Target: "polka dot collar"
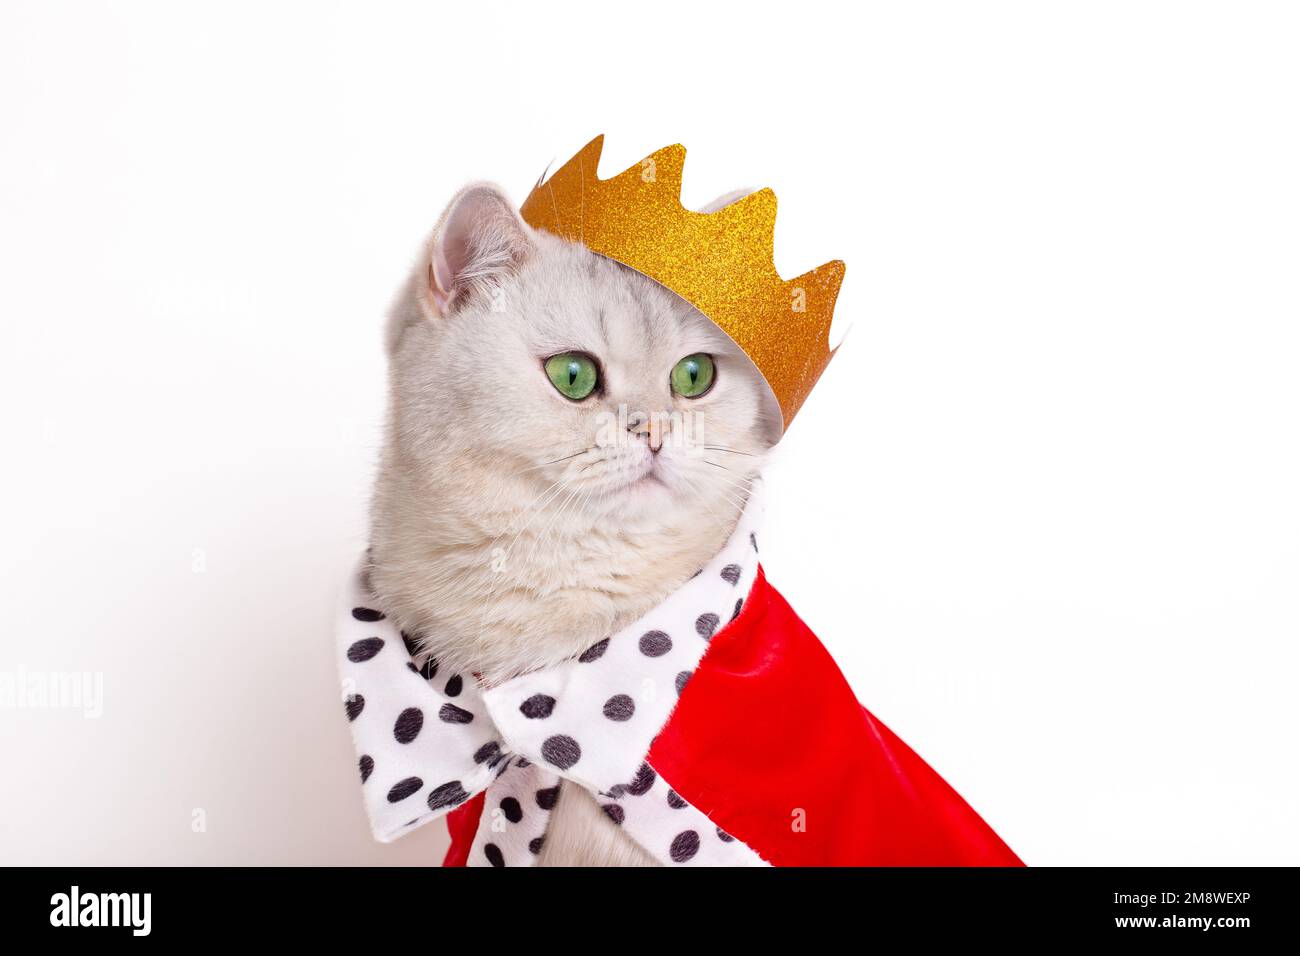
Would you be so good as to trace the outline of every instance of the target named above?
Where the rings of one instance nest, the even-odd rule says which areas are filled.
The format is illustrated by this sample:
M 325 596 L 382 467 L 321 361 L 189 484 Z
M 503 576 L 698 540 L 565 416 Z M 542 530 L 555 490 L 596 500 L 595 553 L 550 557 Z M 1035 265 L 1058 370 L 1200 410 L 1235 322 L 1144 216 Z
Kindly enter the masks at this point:
M 573 660 L 482 690 L 471 676 L 441 672 L 436 661 L 420 659 L 413 644 L 376 609 L 359 568 L 350 580 L 339 616 L 338 649 L 345 708 L 358 754 L 363 793 L 374 836 L 386 843 L 440 816 L 485 790 L 485 807 L 469 858 L 470 865 L 531 866 L 539 853 L 562 777 L 595 794 L 607 814 L 653 856 L 668 865 L 764 865 L 752 849 L 714 826 L 705 815 L 679 796 L 646 758 L 715 632 L 737 616 L 758 574 L 757 529 L 763 505 L 755 492 L 728 542 L 708 565 L 637 622 L 596 643 Z

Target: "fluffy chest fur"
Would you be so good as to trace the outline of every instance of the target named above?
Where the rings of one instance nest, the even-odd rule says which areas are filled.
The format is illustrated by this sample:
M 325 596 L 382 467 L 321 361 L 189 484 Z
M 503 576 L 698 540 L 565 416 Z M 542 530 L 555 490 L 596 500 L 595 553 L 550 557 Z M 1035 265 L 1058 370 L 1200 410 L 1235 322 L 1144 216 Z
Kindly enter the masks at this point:
M 378 487 L 372 541 L 371 583 L 384 605 L 422 646 L 455 670 L 476 672 L 490 683 L 567 659 L 653 608 L 708 560 L 729 534 L 739 512 L 730 503 L 720 503 L 726 519 L 692 508 L 652 515 L 634 523 L 614 524 L 576 508 L 576 494 L 543 490 L 541 503 L 532 487 L 515 487 L 495 480 L 496 502 L 483 490 L 495 483 L 489 471 L 478 482 L 467 478 L 475 469 L 462 464 L 458 470 L 467 480 L 455 488 L 415 489 L 416 476 L 404 477 L 400 466 L 386 466 Z
M 660 866 L 639 844 L 629 838 L 606 814 L 591 794 L 570 782 L 564 780 L 555 809 L 552 813 L 541 855 L 538 861 L 538 866 Z

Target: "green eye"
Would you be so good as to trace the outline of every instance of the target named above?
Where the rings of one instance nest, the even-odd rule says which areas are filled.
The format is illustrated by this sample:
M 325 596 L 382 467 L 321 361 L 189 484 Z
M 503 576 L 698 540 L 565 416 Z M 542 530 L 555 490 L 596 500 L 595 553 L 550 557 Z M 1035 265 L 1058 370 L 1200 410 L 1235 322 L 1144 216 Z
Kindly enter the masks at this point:
M 710 356 L 703 353 L 697 353 L 684 358 L 675 365 L 669 378 L 674 391 L 686 398 L 696 398 L 706 393 L 712 385 L 714 378 L 714 364 Z
M 544 365 L 546 373 L 555 387 L 560 393 L 573 400 L 580 400 L 591 394 L 597 385 L 598 377 L 596 364 L 592 358 L 582 353 L 563 353 L 547 359 Z

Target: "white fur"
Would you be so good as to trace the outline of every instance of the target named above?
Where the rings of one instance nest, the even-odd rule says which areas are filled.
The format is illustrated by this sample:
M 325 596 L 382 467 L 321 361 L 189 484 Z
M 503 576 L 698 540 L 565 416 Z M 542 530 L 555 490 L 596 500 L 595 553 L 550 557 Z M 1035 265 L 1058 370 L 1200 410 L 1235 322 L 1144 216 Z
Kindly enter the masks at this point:
M 551 816 L 542 850 L 537 862 L 538 866 L 658 866 L 658 862 L 636 842 L 628 837 L 603 811 L 593 795 L 572 781 L 561 780 L 559 797 Z
M 753 365 L 725 334 L 683 300 L 647 278 L 584 248 L 526 226 L 497 188 L 476 183 L 454 198 L 392 311 L 389 324 L 390 418 L 372 509 L 370 583 L 389 616 L 451 670 L 474 672 L 489 684 L 565 660 L 645 613 L 709 561 L 731 533 L 763 456 L 780 432 L 776 405 Z M 578 787 L 565 787 L 547 838 L 543 863 L 632 864 L 648 860 Z M 590 353 L 601 364 L 603 389 L 580 403 L 558 394 L 542 369 L 545 358 L 566 350 Z M 678 360 L 697 351 L 713 355 L 717 379 L 707 395 L 690 401 L 671 392 L 668 375 Z M 685 443 L 679 418 L 651 436 L 640 417 L 690 412 L 699 428 L 694 443 Z

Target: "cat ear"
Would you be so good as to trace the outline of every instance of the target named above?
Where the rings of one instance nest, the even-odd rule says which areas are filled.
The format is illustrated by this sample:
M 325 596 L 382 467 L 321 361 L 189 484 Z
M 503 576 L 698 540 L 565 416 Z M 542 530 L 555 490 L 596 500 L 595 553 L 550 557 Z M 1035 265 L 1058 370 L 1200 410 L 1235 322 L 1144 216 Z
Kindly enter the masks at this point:
M 465 187 L 452 199 L 436 229 L 430 249 L 427 281 L 430 304 L 438 315 L 445 316 L 454 308 L 478 295 L 488 292 L 502 275 L 516 268 L 531 248 L 530 229 L 522 220 L 503 191 L 493 184 L 479 183 Z

